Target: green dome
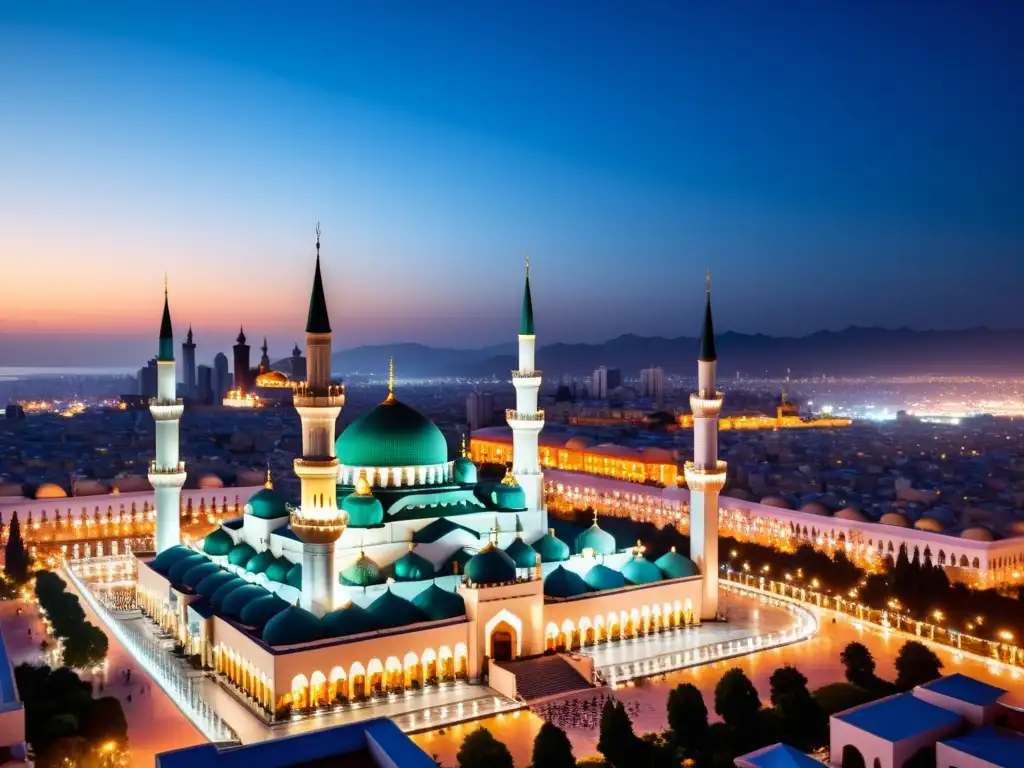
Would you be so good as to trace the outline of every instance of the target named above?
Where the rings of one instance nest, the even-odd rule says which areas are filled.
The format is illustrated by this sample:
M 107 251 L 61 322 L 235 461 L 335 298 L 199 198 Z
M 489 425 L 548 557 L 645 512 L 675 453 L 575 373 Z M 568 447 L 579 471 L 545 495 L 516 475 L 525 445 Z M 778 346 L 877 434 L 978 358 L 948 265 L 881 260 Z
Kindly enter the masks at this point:
M 241 623 L 261 631 L 271 618 L 289 607 L 289 604 L 275 595 L 268 594 L 251 601 L 245 605 L 240 614 Z
M 292 568 L 294 564 L 282 556 L 277 558 L 268 566 L 264 572 L 268 579 L 280 583 L 285 583 L 287 577 L 288 571 Z
M 173 584 L 180 585 L 186 573 L 192 568 L 199 565 L 210 562 L 205 556 L 197 553 L 194 553 L 179 560 L 170 567 L 167 572 L 167 578 Z
M 208 561 L 192 567 L 185 573 L 181 581 L 181 584 L 194 590 L 197 585 L 206 577 L 216 573 L 221 572 L 222 569 L 214 563 Z
M 545 577 L 543 587 L 544 595 L 561 598 L 578 596 L 587 592 L 587 585 L 579 575 L 559 565 Z
M 350 586 L 365 587 L 380 583 L 380 573 L 379 568 L 373 560 L 361 552 L 359 558 L 353 563 L 342 571 L 341 576 L 342 583 Z
M 228 554 L 228 563 L 240 567 L 244 567 L 256 554 L 255 549 L 246 543 L 242 542 L 234 546 Z
M 454 460 L 453 474 L 455 483 L 471 484 L 475 485 L 478 481 L 478 473 L 476 465 L 467 456 L 460 456 Z
M 203 545 L 203 550 L 207 555 L 214 556 L 226 556 L 234 545 L 234 541 L 228 532 L 222 528 L 219 527 L 204 538 Z
M 419 608 L 411 602 L 393 593 L 389 588 L 371 604 L 366 609 L 377 626 L 383 629 L 399 627 L 428 620 L 427 615 Z
M 288 585 L 300 590 L 302 586 L 302 568 L 301 564 L 294 564 L 289 570 L 286 576 L 285 583 Z
M 250 573 L 256 574 L 265 573 L 268 567 L 275 561 L 275 557 L 269 549 L 258 553 L 247 562 L 245 566 L 245 570 Z
M 465 604 L 463 598 L 457 593 L 440 588 L 435 584 L 431 584 L 428 588 L 417 594 L 412 600 L 413 604 L 426 614 L 430 620 L 438 620 L 447 619 L 465 615 Z
M 235 575 L 227 571 L 219 569 L 217 572 L 207 576 L 200 581 L 195 588 L 194 592 L 200 596 L 209 598 L 221 586 L 237 578 Z
M 625 584 L 625 579 L 623 574 L 602 564 L 597 564 L 590 569 L 584 576 L 584 581 L 589 589 L 596 591 L 622 588 Z
M 162 575 L 166 575 L 171 566 L 186 557 L 196 554 L 195 551 L 182 545 L 174 545 L 159 554 L 148 563 L 149 567 L 156 572 Z
M 568 545 L 563 542 L 554 535 L 554 530 L 552 529 L 532 545 L 535 551 L 541 555 L 542 562 L 546 563 L 551 562 L 561 562 L 569 559 L 570 555 L 570 551 Z
M 494 485 L 491 491 L 490 496 L 491 503 L 499 509 L 513 511 L 524 510 L 526 507 L 526 502 L 525 493 L 522 487 L 517 484 L 513 485 L 507 485 L 502 483 Z
M 379 405 L 350 424 L 336 440 L 336 454 L 341 464 L 356 467 L 401 467 L 445 464 L 449 458 L 447 444 L 439 429 L 427 418 L 415 410 L 395 399 Z
M 278 613 L 266 622 L 262 635 L 263 641 L 269 646 L 281 646 L 307 643 L 320 639 L 324 636 L 322 623 L 313 613 L 293 605 Z
M 209 603 L 217 610 L 219 611 L 225 599 L 235 590 L 250 584 L 243 579 L 236 576 L 231 580 L 224 583 L 214 591 L 209 597 Z
M 220 608 L 221 613 L 231 618 L 240 618 L 241 613 L 246 606 L 258 599 L 271 595 L 265 588 L 249 583 L 248 584 L 232 591 L 223 601 Z
M 683 578 L 698 575 L 698 570 L 695 563 L 688 558 L 676 552 L 674 547 L 672 550 L 666 553 L 656 560 L 655 564 L 665 577 L 669 579 Z
M 621 569 L 622 574 L 628 582 L 635 585 L 651 583 L 662 580 L 662 573 L 656 565 L 643 557 L 635 557 L 625 563 Z
M 590 548 L 597 555 L 613 555 L 616 551 L 616 544 L 614 536 L 600 528 L 596 520 L 592 525 L 577 536 L 575 542 L 575 549 L 577 554 L 581 554 L 585 549 Z
M 505 552 L 512 558 L 517 568 L 533 568 L 536 564 L 537 551 L 518 536 L 505 548 Z
M 289 516 L 284 498 L 272 488 L 264 488 L 251 497 L 245 507 L 245 512 L 259 519 L 276 519 Z
M 435 569 L 432 563 L 424 557 L 410 550 L 394 563 L 393 569 L 396 580 L 403 581 L 418 581 L 430 579 L 435 576 Z
M 380 501 L 372 495 L 361 495 L 356 492 L 343 497 L 341 504 L 341 509 L 349 514 L 348 527 L 353 528 L 371 527 L 381 525 L 383 521 L 383 508 Z
M 493 546 L 484 548 L 476 555 L 469 560 L 465 567 L 465 575 L 469 581 L 478 584 L 490 584 L 515 581 L 517 575 L 515 562 L 505 551 Z
M 354 603 L 350 603 L 349 606 L 326 613 L 321 619 L 326 637 L 342 637 L 359 634 L 375 630 L 378 626 L 371 614 L 365 609 Z

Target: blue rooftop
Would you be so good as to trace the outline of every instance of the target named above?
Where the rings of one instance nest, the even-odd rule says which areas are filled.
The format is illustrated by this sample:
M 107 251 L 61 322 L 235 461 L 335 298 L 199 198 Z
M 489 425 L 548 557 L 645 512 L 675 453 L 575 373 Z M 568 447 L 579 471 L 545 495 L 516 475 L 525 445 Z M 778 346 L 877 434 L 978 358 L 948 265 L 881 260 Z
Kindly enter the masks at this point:
M 226 520 L 221 523 L 222 526 L 233 530 L 238 530 L 242 528 L 244 524 L 244 517 L 239 517 Z
M 20 708 L 21 704 L 15 681 L 12 665 L 7 653 L 2 634 L 0 632 L 0 711 L 6 711 L 12 709 Z
M 1006 690 L 989 684 L 959 673 L 954 673 L 939 678 L 918 687 L 945 696 L 974 705 L 983 707 L 995 703 L 1005 694 Z
M 904 693 L 892 696 L 834 715 L 835 718 L 890 742 L 895 743 L 916 735 L 961 722 L 961 716 L 918 698 L 911 693 Z
M 272 530 L 272 535 L 276 535 L 285 538 L 297 541 L 301 541 L 297 534 L 288 526 L 284 526 L 273 531 Z
M 963 736 L 943 741 L 942 743 L 954 749 L 989 763 L 1005 768 L 1024 768 L 1024 736 L 1015 732 L 1003 730 L 990 726 L 986 726 Z
M 738 766 L 749 766 L 753 768 L 822 768 L 822 763 L 812 758 L 808 755 L 790 746 L 778 743 L 747 754 L 739 757 L 735 761 Z

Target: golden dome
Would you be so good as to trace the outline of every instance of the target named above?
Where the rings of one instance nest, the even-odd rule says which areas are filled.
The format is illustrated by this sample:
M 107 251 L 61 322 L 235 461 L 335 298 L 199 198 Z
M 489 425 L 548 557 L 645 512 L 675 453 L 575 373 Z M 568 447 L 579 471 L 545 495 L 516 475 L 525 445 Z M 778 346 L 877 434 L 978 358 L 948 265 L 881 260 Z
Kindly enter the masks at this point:
M 886 525 L 905 528 L 910 528 L 911 526 L 909 519 L 903 514 L 899 512 L 887 512 L 881 516 L 879 522 Z
M 42 483 L 36 490 L 34 497 L 36 499 L 49 499 L 66 498 L 68 494 L 61 486 L 53 483 Z
M 993 541 L 995 537 L 993 535 L 988 529 L 979 526 L 966 528 L 960 535 L 960 538 L 969 540 L 986 542 L 987 541 Z
M 372 495 L 371 487 L 364 473 L 361 472 L 354 488 L 354 494 L 363 497 Z
M 935 518 L 931 517 L 922 517 L 914 523 L 914 528 L 918 530 L 940 533 L 944 530 L 945 527 L 943 523 Z
M 262 387 L 277 388 L 288 387 L 290 383 L 286 375 L 278 371 L 270 370 L 256 376 L 255 383 L 255 387 Z
M 198 478 L 197 487 L 201 489 L 205 489 L 224 488 L 224 481 L 217 475 L 212 473 L 207 473 Z
M 834 516 L 835 518 L 848 521 L 866 522 L 866 517 L 855 507 L 849 506 L 838 511 Z

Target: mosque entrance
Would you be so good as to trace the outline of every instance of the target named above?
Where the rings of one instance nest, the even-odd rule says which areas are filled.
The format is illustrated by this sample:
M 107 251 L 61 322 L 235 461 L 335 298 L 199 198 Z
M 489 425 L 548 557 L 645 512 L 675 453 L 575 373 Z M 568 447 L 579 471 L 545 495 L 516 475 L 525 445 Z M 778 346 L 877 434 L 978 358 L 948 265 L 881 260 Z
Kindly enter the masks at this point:
M 493 659 L 496 661 L 510 661 L 512 658 L 512 638 L 511 633 L 504 631 L 495 631 L 492 635 L 492 640 L 491 638 Z

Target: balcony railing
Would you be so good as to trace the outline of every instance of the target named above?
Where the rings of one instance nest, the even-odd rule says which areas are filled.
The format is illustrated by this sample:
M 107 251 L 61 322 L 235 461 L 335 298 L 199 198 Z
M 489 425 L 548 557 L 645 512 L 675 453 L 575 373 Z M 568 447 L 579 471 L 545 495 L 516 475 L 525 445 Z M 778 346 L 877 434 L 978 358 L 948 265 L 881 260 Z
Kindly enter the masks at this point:
M 714 397 L 704 397 L 699 394 L 690 394 L 690 400 L 691 410 L 695 418 L 704 418 L 713 417 L 719 414 L 724 396 L 722 392 L 716 392 Z
M 528 421 L 541 422 L 545 421 L 546 416 L 544 410 L 538 410 L 532 413 L 519 412 L 514 409 L 506 409 L 506 419 L 509 420 Z
M 155 397 L 149 399 L 148 404 L 151 406 L 156 406 L 160 407 L 165 406 L 184 406 L 183 399 L 179 398 L 171 399 L 162 399 Z
M 511 373 L 513 379 L 539 378 L 543 376 L 541 370 L 532 370 L 528 371 L 524 370 L 513 370 Z
M 159 475 L 174 475 L 184 473 L 186 472 L 185 466 L 185 462 L 179 461 L 175 467 L 165 468 L 158 467 L 155 461 L 150 461 L 148 467 L 148 474 Z

